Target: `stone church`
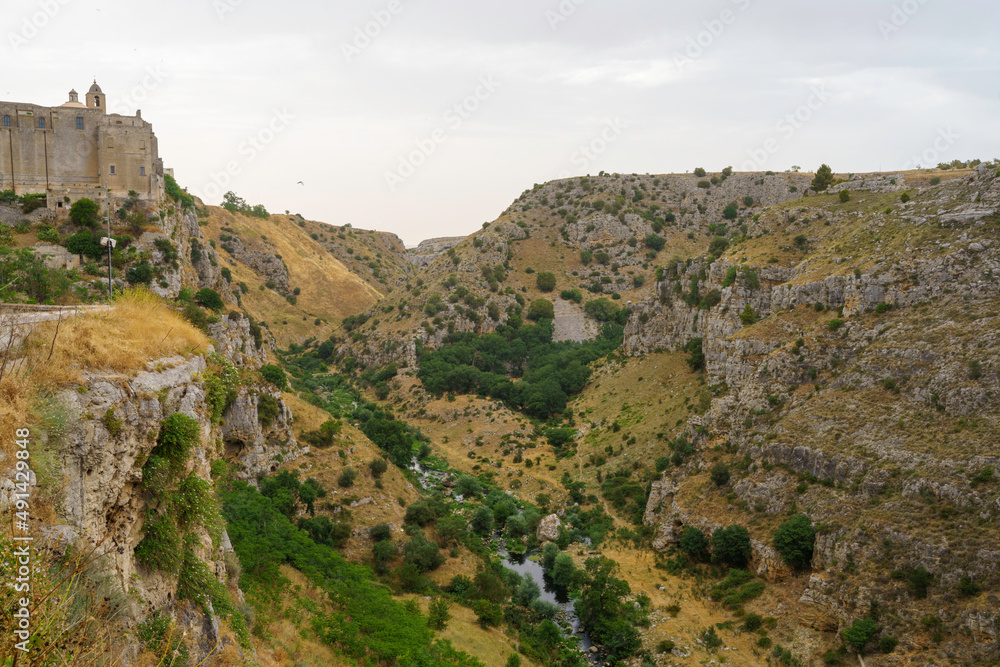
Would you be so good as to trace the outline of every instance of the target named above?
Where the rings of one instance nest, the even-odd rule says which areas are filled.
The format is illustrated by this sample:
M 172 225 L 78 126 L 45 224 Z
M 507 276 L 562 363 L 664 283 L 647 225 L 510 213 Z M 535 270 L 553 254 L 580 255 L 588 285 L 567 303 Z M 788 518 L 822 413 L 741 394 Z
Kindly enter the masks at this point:
M 13 190 L 17 195 L 47 193 L 47 207 L 58 212 L 67 210 L 72 202 L 85 197 L 105 204 L 105 186 L 114 200 L 126 197 L 133 190 L 148 204 L 156 206 L 164 200 L 164 170 L 151 124 L 143 120 L 139 111 L 133 116 L 108 113 L 105 93 L 95 81 L 81 102 L 75 89 L 70 91 L 68 101 L 57 107 L 47 107 L 28 103 L 0 102 L 0 191 Z

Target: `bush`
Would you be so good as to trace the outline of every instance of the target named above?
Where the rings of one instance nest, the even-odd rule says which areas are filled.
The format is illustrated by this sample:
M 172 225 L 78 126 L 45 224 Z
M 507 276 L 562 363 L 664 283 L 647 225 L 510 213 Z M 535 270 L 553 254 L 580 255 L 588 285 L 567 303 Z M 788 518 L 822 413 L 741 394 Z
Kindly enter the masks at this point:
M 369 469 L 374 479 L 378 480 L 388 470 L 388 464 L 386 460 L 381 458 L 375 458 L 369 464 Z
M 195 293 L 194 300 L 202 306 L 211 310 L 218 312 L 222 309 L 224 305 L 221 297 L 218 292 L 209 288 L 202 288 Z
M 729 204 L 724 208 L 723 213 L 723 217 L 728 220 L 735 220 L 738 215 L 738 210 L 736 204 Z
M 878 642 L 879 649 L 882 653 L 887 654 L 892 653 L 900 641 L 894 637 L 888 636 L 881 636 Z
M 969 379 L 973 380 L 977 380 L 981 378 L 983 373 L 982 369 L 982 365 L 980 361 L 976 360 L 973 360 L 968 363 L 968 373 Z
M 696 177 L 701 178 L 705 177 L 707 172 L 704 168 L 699 167 L 695 169 L 693 173 Z
M 694 338 L 685 345 L 684 349 L 689 355 L 685 360 L 694 373 L 705 368 L 705 356 L 703 350 L 703 342 L 701 338 Z
M 536 284 L 539 290 L 543 292 L 550 292 L 554 290 L 556 286 L 556 277 L 554 273 L 550 272 L 539 272 L 536 277 Z
M 876 623 L 872 618 L 868 617 L 861 619 L 856 619 L 851 626 L 844 629 L 842 634 L 846 643 L 856 649 L 859 654 L 863 654 L 866 646 L 873 638 L 878 630 Z
M 682 551 L 694 560 L 699 561 L 707 560 L 709 553 L 709 541 L 707 536 L 699 529 L 690 526 L 684 528 L 679 539 L 679 546 Z
M 773 542 L 775 547 L 782 556 L 785 563 L 794 568 L 801 569 L 808 566 L 812 558 L 815 541 L 815 531 L 808 516 L 799 514 L 783 524 L 775 532 Z
M 714 465 L 711 471 L 711 480 L 718 486 L 724 486 L 730 479 L 730 475 L 729 466 L 723 462 L 719 462 Z
M 95 202 L 88 198 L 82 198 L 72 204 L 70 208 L 69 216 L 72 222 L 77 226 L 94 228 L 96 226 L 100 216 L 100 206 Z
M 280 390 L 284 391 L 287 387 L 287 378 L 284 370 L 276 365 L 269 364 L 261 366 L 258 372 L 262 379 L 270 383 Z
M 930 179 L 930 185 L 935 186 L 935 185 L 939 185 L 941 182 L 941 177 L 937 176 L 935 176 Z
M 966 575 L 966 576 L 961 577 L 957 589 L 962 596 L 969 597 L 977 596 L 981 589 L 981 587 L 974 582 L 970 576 Z
M 261 425 L 266 428 L 271 425 L 280 413 L 280 406 L 278 400 L 269 394 L 261 394 L 258 398 L 257 406 L 258 414 L 258 420 Z
M 581 292 L 577 289 L 572 289 L 570 290 L 562 290 L 560 294 L 560 298 L 567 301 L 571 301 L 579 304 L 583 301 L 583 296 Z
M 841 203 L 845 203 L 849 202 L 851 198 L 849 192 L 843 189 L 839 194 L 839 200 Z
M 844 324 L 844 320 L 837 318 L 833 318 L 828 324 L 828 329 L 831 331 L 836 331 Z
M 737 568 L 744 567 L 749 560 L 751 553 L 751 546 L 748 532 L 743 526 L 731 526 L 727 528 L 719 528 L 714 531 L 712 538 L 712 550 L 715 560 Z
M 357 477 L 357 471 L 351 467 L 345 467 L 342 471 L 337 480 L 338 485 L 342 488 L 350 488 L 354 483 Z
M 713 289 L 708 292 L 699 304 L 699 308 L 705 310 L 709 310 L 720 303 L 721 303 L 721 292 L 717 289 Z
M 536 321 L 542 319 L 550 319 L 554 318 L 554 307 L 552 302 L 547 299 L 542 298 L 532 301 L 525 315 L 529 320 Z
M 909 571 L 908 580 L 908 587 L 917 599 L 923 599 L 927 597 L 928 589 L 933 579 L 933 574 L 926 569 L 923 564 Z
M 901 203 L 906 203 L 910 201 L 911 197 L 908 193 L 903 193 L 900 198 Z
M 646 247 L 658 252 L 662 250 L 666 243 L 666 239 L 654 233 L 647 235 L 644 241 Z
M 758 317 L 755 311 L 751 305 L 747 304 L 739 316 L 743 326 L 751 326 L 758 321 Z
M 149 285 L 154 277 L 154 269 L 148 262 L 144 261 L 126 271 L 126 279 L 130 285 L 142 284 Z

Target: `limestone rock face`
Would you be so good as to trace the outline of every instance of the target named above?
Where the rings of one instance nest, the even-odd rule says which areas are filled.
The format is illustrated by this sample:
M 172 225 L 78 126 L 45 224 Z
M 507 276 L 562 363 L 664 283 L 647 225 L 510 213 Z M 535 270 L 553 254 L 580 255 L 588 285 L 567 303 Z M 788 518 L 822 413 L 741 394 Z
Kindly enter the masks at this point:
M 407 257 L 414 264 L 419 267 L 427 267 L 443 254 L 466 239 L 466 237 L 441 237 L 422 241 L 416 248 L 409 250 Z
M 557 540 L 559 536 L 559 530 L 561 527 L 561 521 L 556 514 L 552 514 L 545 517 L 539 522 L 536 533 L 537 538 L 540 542 L 553 541 Z
M 267 363 L 268 355 L 266 342 L 258 349 L 250 329 L 250 321 L 236 310 L 217 322 L 209 325 L 209 334 L 215 345 L 217 352 L 230 360 L 238 367 L 257 367 Z
M 290 410 L 281 400 L 281 395 L 279 391 L 257 393 L 253 389 L 241 388 L 235 400 L 224 416 L 221 431 L 227 457 L 236 457 L 244 467 L 236 475 L 253 483 L 260 474 L 274 472 L 282 461 L 293 460 L 307 453 L 309 449 L 298 444 L 291 430 L 292 415 Z M 280 412 L 272 423 L 266 426 L 261 424 L 258 414 L 259 396 L 266 393 L 278 399 Z

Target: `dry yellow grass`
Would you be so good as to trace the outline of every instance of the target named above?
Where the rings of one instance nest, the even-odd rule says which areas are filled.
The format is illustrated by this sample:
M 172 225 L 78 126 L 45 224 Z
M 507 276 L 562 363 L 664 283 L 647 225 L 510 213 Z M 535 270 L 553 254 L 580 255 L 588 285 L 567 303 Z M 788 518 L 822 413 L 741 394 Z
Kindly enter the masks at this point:
M 292 216 L 274 215 L 265 220 L 234 214 L 220 208 L 209 207 L 208 225 L 202 229 L 207 238 L 219 242 L 223 226 L 236 233 L 247 248 L 276 253 L 287 266 L 291 288 L 301 289 L 294 306 L 274 290 L 259 288 L 267 279 L 219 248 L 218 252 L 222 265 L 231 268 L 234 283 L 245 282 L 250 292 L 242 296 L 242 304 L 256 320 L 268 323 L 280 346 L 285 347 L 292 342 L 299 342 L 308 337 L 327 338 L 345 317 L 366 311 L 382 296 L 377 289 L 352 272 L 320 243 L 312 239 Z M 322 320 L 318 327 L 315 323 L 316 319 Z
M 84 372 L 102 372 L 128 375 L 143 369 L 148 361 L 176 354 L 185 355 L 206 352 L 208 344 L 207 337 L 148 290 L 130 290 L 115 300 L 112 310 L 77 315 L 59 322 L 48 322 L 35 327 L 25 340 L 22 353 L 13 370 L 9 369 L 0 383 L 0 437 L 4 453 L 11 455 L 14 431 L 32 422 L 32 400 L 38 395 L 79 382 Z

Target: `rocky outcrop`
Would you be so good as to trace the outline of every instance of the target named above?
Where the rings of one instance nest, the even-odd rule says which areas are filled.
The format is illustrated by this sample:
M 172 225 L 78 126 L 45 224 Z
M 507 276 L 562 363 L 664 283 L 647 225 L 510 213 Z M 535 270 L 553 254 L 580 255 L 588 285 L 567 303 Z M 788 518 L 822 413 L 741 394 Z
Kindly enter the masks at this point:
M 409 249 L 407 255 L 408 259 L 415 265 L 419 267 L 427 267 L 448 250 L 464 241 L 467 237 L 441 237 L 422 241 L 416 248 Z
M 291 431 L 292 415 L 290 409 L 282 402 L 280 392 L 259 392 L 253 389 L 241 388 L 235 400 L 225 414 L 221 430 L 221 436 L 225 446 L 226 457 L 238 461 L 240 466 L 236 476 L 255 483 L 259 475 L 274 472 L 283 461 L 295 460 L 309 451 L 308 446 L 300 446 Z M 279 402 L 279 413 L 270 424 L 262 424 L 258 411 L 261 396 L 267 393 Z
M 262 346 L 258 348 L 251 330 L 251 321 L 238 311 L 232 311 L 218 322 L 209 324 L 209 334 L 215 345 L 216 351 L 239 367 L 257 367 L 267 363 L 267 344 L 262 341 Z
M 559 517 L 554 513 L 543 518 L 539 523 L 537 527 L 536 536 L 539 542 L 553 542 L 558 539 L 562 523 Z

